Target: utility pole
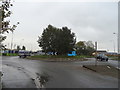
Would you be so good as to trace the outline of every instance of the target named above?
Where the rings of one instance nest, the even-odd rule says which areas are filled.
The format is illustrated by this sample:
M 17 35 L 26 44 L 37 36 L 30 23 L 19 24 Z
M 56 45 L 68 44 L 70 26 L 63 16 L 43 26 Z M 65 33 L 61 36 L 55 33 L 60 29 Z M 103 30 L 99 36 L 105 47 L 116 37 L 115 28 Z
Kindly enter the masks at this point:
M 116 32 L 112 33 L 116 35 L 115 37 L 118 44 L 119 44 L 118 39 L 118 33 L 114 33 Z M 115 44 L 115 41 L 114 42 Z
M 12 51 L 13 43 L 13 31 L 12 33 L 11 44 L 11 49 Z
M 118 59 L 120 59 L 120 0 L 118 3 Z
M 118 57 L 120 60 L 120 29 L 119 31 L 120 27 L 118 30 Z
M 116 34 L 117 38 L 118 46 L 118 58 L 120 58 L 120 30 L 118 28 L 118 33 L 114 33 L 112 34 Z
M 113 50 L 115 54 L 115 49 L 116 51 L 115 46 L 115 41 L 114 40 L 110 40 L 112 43 L 113 41 Z M 113 32 L 113 34 L 114 34 L 114 33 Z
M 97 42 L 95 42 L 95 53 L 97 56 Z M 97 66 L 97 57 L 95 61 L 95 66 Z
M 12 34 L 11 45 L 11 51 L 13 48 L 13 34 L 14 34 L 12 30 Z M 15 29 L 19 23 L 18 21 L 16 25 L 13 25 L 12 29 L 15 30 Z

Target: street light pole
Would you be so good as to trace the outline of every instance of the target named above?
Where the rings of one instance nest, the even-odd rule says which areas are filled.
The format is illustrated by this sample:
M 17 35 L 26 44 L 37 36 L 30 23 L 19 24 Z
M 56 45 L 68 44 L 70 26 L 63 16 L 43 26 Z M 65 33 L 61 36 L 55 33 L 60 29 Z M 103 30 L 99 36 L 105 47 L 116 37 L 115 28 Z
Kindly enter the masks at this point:
M 115 41 L 114 40 L 110 40 L 112 43 L 113 41 L 113 50 L 115 54 L 115 49 L 116 51 L 115 46 Z
M 120 60 L 120 29 L 118 32 L 118 57 Z
M 95 55 L 97 55 L 97 42 L 95 42 Z M 97 66 L 97 57 L 95 61 L 95 66 Z
M 118 58 L 120 58 L 120 31 L 118 29 L 118 33 L 114 33 L 112 34 L 116 34 L 118 43 Z
M 12 51 L 13 43 L 13 33 L 12 31 L 12 35 L 11 44 L 11 49 Z
M 11 45 L 11 49 L 12 51 L 13 43 L 13 34 L 14 34 L 12 30 L 12 34 Z M 15 30 L 15 29 L 19 23 L 18 21 L 17 24 L 12 26 L 11 29 L 14 30 Z
M 114 54 L 116 49 L 115 48 L 115 41 L 113 41 L 114 49 Z
M 112 33 L 115 34 L 117 38 L 118 46 L 118 53 L 119 51 L 119 42 L 118 33 L 114 33 L 116 32 Z
M 120 0 L 118 3 L 118 59 L 120 59 L 120 24 L 119 26 L 120 22 Z

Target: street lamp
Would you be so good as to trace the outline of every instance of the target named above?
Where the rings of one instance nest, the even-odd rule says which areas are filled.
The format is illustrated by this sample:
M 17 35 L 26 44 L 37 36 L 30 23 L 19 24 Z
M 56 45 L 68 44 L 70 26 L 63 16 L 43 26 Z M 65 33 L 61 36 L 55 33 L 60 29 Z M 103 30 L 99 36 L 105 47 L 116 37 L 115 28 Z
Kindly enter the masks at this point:
M 13 43 L 13 33 L 14 35 L 13 31 L 12 32 L 12 36 L 11 41 L 11 49 L 12 51 Z M 15 30 L 17 26 L 19 23 L 18 21 L 17 24 L 12 26 L 11 29 L 12 30 L 14 30 Z
M 118 34 L 114 32 L 113 34 L 116 35 L 118 43 L 119 44 L 118 35 Z M 117 48 L 119 49 L 119 47 Z M 120 50 L 118 50 L 118 51 L 119 51 Z M 119 46 L 119 45 L 118 45 L 118 46 Z
M 113 42 L 113 48 L 115 54 L 115 41 L 113 40 L 109 40 Z
M 118 43 L 118 55 L 120 55 L 120 31 L 118 29 L 118 33 L 113 32 L 115 33 L 112 34 L 116 34 Z M 119 58 L 120 58 L 120 57 L 119 56 Z
M 13 31 L 12 33 L 11 44 L 11 49 L 12 51 L 13 43 Z
M 120 22 L 120 11 L 119 13 L 120 7 L 120 0 L 118 3 L 118 59 L 120 59 L 120 24 L 119 26 Z

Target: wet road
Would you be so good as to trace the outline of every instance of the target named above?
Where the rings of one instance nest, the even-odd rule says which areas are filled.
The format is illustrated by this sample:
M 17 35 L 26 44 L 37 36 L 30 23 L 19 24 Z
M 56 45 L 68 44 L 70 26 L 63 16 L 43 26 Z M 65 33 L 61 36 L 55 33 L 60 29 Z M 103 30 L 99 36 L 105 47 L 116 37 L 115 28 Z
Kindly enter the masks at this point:
M 55 88 L 118 88 L 118 79 L 113 77 L 102 75 L 86 69 L 82 67 L 82 65 L 89 64 L 94 64 L 94 60 L 79 62 L 81 61 L 73 62 L 46 62 L 37 60 L 33 60 L 21 59 L 17 57 L 3 57 L 2 60 L 2 65 L 3 76 L 2 80 L 3 84 L 3 87 L 8 88 L 34 88 L 38 87 Z M 97 64 L 112 64 L 111 60 L 110 62 L 100 62 Z M 117 66 L 117 62 L 113 64 Z

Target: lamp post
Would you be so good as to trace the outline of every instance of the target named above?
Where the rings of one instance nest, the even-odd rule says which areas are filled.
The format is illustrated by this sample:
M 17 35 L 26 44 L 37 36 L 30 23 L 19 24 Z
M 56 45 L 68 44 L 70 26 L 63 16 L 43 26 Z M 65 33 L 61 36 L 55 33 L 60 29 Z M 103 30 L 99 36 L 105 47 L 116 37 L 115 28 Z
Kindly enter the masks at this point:
M 12 51 L 13 43 L 13 33 L 14 35 L 13 31 L 12 31 L 12 35 L 11 42 L 11 49 Z M 18 21 L 17 24 L 12 26 L 11 29 L 11 30 L 16 30 L 15 29 L 19 23 Z
M 120 31 L 118 29 L 118 33 L 114 33 L 112 34 L 116 34 L 118 43 L 118 55 L 119 57 L 117 58 L 120 58 Z
M 115 41 L 114 40 L 110 40 L 112 43 L 113 41 L 113 50 L 115 54 Z
M 120 59 L 120 30 L 118 30 L 118 59 Z
M 114 32 L 113 34 L 116 35 L 117 39 L 117 41 L 118 43 L 119 44 L 118 35 L 119 34 Z M 119 47 L 117 48 L 119 49 Z M 118 50 L 118 51 L 119 51 L 120 50 Z M 118 45 L 118 46 L 119 46 L 119 45 Z
M 120 22 L 120 0 L 118 3 L 118 59 L 120 59 L 120 24 L 119 26 Z
M 97 42 L 95 42 L 95 55 L 97 55 Z M 97 66 L 97 57 L 95 61 L 95 66 Z
M 11 44 L 11 49 L 12 51 L 13 43 L 13 31 L 12 33 Z

